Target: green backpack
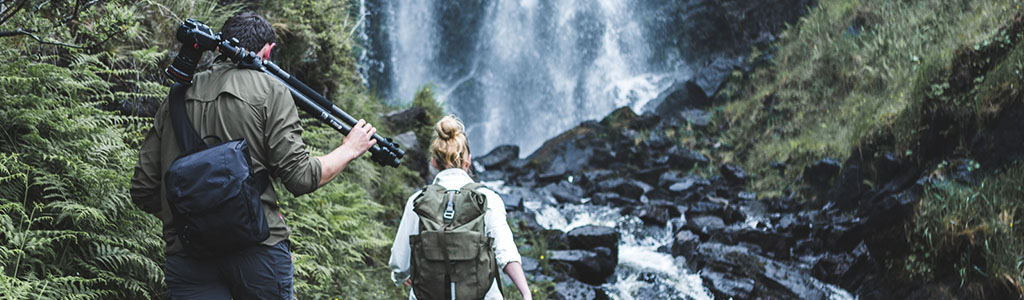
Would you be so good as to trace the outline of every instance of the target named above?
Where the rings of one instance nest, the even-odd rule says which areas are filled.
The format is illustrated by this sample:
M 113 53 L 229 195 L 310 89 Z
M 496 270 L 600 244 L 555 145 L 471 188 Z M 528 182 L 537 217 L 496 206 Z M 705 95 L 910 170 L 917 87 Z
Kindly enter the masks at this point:
M 413 289 L 416 297 L 423 300 L 440 299 L 452 299 L 452 292 L 456 299 L 483 299 L 492 284 L 498 275 L 498 268 L 492 247 L 493 239 L 485 235 L 484 213 L 486 208 L 486 195 L 476 191 L 482 184 L 470 183 L 457 190 L 449 190 L 439 185 L 428 185 L 414 201 L 414 210 L 420 217 L 420 234 L 410 236 L 410 244 L 412 249 L 411 266 Z

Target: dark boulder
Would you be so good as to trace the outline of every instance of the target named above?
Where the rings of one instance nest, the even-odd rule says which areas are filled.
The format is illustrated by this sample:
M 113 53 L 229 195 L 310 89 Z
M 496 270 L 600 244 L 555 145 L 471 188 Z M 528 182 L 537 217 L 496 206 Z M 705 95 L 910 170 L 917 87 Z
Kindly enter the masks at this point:
M 724 221 L 726 224 L 730 224 L 742 221 L 746 218 L 739 208 L 733 205 L 730 205 L 708 201 L 701 201 L 689 205 L 685 214 L 688 219 L 693 219 L 702 216 L 708 215 L 717 217 Z
M 682 181 L 685 177 L 681 172 L 673 170 L 667 171 L 661 174 L 658 179 L 657 186 L 666 188 L 670 186 L 675 183 Z
M 675 117 L 675 113 L 682 111 L 683 109 L 697 107 L 705 107 L 711 104 L 711 101 L 704 89 L 701 88 L 695 80 L 689 80 L 688 81 L 675 84 L 657 97 L 644 107 L 644 111 L 650 111 L 662 116 L 669 117 Z
M 660 164 L 645 168 L 641 169 L 634 172 L 634 177 L 648 184 L 653 185 L 659 185 L 660 178 L 669 170 L 669 166 L 666 164 Z
M 423 107 L 414 106 L 407 109 L 389 112 L 382 117 L 382 121 L 391 128 L 397 130 L 412 130 L 422 125 L 427 125 L 432 123 Z M 402 144 L 405 146 L 412 146 L 410 145 Z
M 554 287 L 554 293 L 551 295 L 552 299 L 559 300 L 605 300 L 609 299 L 604 290 L 599 287 L 592 286 L 570 278 L 570 279 L 556 283 Z
M 703 165 L 708 163 L 708 158 L 702 154 L 694 150 L 678 146 L 674 146 L 667 150 L 666 150 L 669 158 L 668 162 L 672 167 L 682 169 L 688 169 L 698 165 Z
M 500 194 L 502 200 L 506 209 L 510 211 L 519 211 L 523 210 L 524 206 L 523 207 L 524 201 L 524 195 L 517 193 L 511 194 Z
M 803 179 L 813 186 L 820 189 L 828 188 L 829 184 L 834 177 L 838 174 L 841 169 L 841 163 L 835 159 L 827 158 L 814 163 L 803 170 Z
M 611 250 L 617 262 L 618 245 L 620 238 L 620 233 L 613 228 L 604 226 L 586 225 L 587 226 L 578 227 L 569 231 L 566 235 L 569 245 L 573 249 L 581 249 L 588 250 L 600 247 L 604 247 Z
M 725 222 L 720 218 L 716 216 L 699 216 L 688 220 L 685 226 L 686 229 L 704 236 L 708 236 L 710 233 L 724 229 L 726 226 Z
M 485 169 L 489 170 L 500 169 L 509 163 L 519 158 L 519 147 L 515 145 L 502 145 L 495 148 L 485 155 L 473 160 L 481 164 Z
M 703 178 L 694 175 L 690 175 L 668 186 L 668 190 L 672 192 L 680 194 L 684 194 L 694 192 L 699 188 L 706 187 L 710 185 L 709 181 Z
M 608 192 L 598 192 L 591 195 L 591 199 L 590 203 L 594 205 L 607 205 L 611 203 L 620 205 L 631 202 L 614 193 Z
M 826 291 L 822 282 L 810 275 L 808 271 L 795 266 L 777 262 L 759 255 L 750 253 L 746 247 L 738 246 L 731 246 L 715 243 L 704 243 L 697 247 L 697 253 L 691 264 L 700 269 L 700 274 L 708 287 L 717 298 L 726 299 L 730 298 L 743 299 L 825 299 Z
M 614 178 L 598 182 L 596 186 L 598 191 L 603 192 L 614 192 L 625 198 L 638 199 L 645 193 L 651 189 L 652 187 L 638 180 L 619 178 Z
M 747 172 L 740 167 L 732 164 L 723 164 L 719 166 L 719 170 L 722 175 L 730 184 L 735 185 L 740 185 L 746 183 L 749 178 Z
M 647 225 L 659 226 L 665 226 L 671 217 L 678 217 L 680 214 L 677 208 L 674 206 L 663 204 L 649 204 L 642 207 L 637 214 L 640 219 Z
M 689 259 L 694 255 L 697 247 L 700 243 L 700 237 L 687 230 L 681 230 L 675 234 L 671 249 L 671 254 L 674 256 L 683 256 Z
M 560 182 L 548 185 L 541 189 L 549 192 L 559 203 L 568 203 L 577 204 L 581 203 L 581 198 L 583 193 L 583 189 L 566 181 L 560 181 Z
M 604 283 L 614 272 L 617 261 L 611 255 L 611 251 L 606 248 L 600 247 L 593 249 L 595 251 L 579 250 L 560 250 L 548 251 L 548 261 L 553 270 L 567 274 L 571 277 L 592 285 L 599 285 Z

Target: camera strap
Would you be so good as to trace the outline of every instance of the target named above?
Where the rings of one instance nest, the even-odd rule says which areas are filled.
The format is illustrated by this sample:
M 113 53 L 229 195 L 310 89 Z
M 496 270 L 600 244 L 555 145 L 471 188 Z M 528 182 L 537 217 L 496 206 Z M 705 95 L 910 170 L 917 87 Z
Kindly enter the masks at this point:
M 189 86 L 181 83 L 176 83 L 172 85 L 168 98 L 171 118 L 177 143 L 182 153 L 189 153 L 207 146 L 202 140 L 198 133 L 191 122 L 185 110 L 185 93 Z

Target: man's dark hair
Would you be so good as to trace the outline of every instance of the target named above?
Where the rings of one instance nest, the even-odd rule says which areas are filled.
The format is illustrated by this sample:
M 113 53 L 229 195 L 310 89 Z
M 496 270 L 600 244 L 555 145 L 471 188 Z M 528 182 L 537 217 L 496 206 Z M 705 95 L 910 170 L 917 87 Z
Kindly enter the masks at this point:
M 243 12 L 233 16 L 225 21 L 221 29 L 221 37 L 225 39 L 237 38 L 241 46 L 250 51 L 257 52 L 261 50 L 264 44 L 276 42 L 276 36 L 269 22 L 261 16 L 253 12 Z

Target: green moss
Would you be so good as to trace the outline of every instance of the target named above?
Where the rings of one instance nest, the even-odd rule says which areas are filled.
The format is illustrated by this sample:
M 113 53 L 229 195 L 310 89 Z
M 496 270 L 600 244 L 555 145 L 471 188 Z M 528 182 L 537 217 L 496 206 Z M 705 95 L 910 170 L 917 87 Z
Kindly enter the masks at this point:
M 717 154 L 720 160 L 735 161 L 758 174 L 776 173 L 769 169 L 769 163 L 775 161 L 789 162 L 785 174 L 764 176 L 753 182 L 753 188 L 766 195 L 777 193 L 780 188 L 793 185 L 805 166 L 826 157 L 845 158 L 858 146 L 882 133 L 895 132 L 905 141 L 912 140 L 916 124 L 898 124 L 897 119 L 924 99 L 919 89 L 930 89 L 941 70 L 947 69 L 956 51 L 966 45 L 981 43 L 998 35 L 998 28 L 1016 12 L 1014 3 L 1002 1 L 891 1 L 871 0 L 849 1 L 822 1 L 794 26 L 782 33 L 774 46 L 777 54 L 772 63 L 728 84 L 725 95 L 729 101 L 716 121 L 727 128 L 721 133 L 724 143 L 734 146 L 735 151 Z

